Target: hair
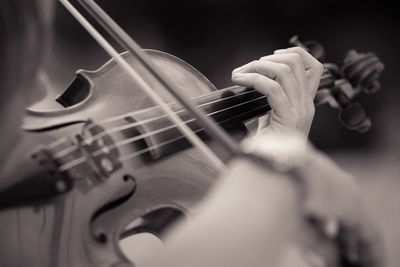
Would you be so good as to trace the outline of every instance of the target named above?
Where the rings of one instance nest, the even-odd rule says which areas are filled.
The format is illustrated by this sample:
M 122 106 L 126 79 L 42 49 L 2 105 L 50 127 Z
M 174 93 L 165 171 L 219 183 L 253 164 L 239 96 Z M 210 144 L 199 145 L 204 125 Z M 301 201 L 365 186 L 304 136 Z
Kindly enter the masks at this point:
M 43 60 L 50 35 L 50 24 L 52 17 L 52 0 L 0 0 L 0 35 L 2 40 L 0 43 L 0 105 L 7 99 L 9 95 L 21 90 L 25 90 L 31 84 L 37 70 Z

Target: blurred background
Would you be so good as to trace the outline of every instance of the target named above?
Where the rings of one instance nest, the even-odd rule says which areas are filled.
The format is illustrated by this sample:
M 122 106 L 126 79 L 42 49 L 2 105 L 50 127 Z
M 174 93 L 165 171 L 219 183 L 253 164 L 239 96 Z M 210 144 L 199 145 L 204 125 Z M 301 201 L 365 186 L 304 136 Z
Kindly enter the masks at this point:
M 98 3 L 144 48 L 163 50 L 185 60 L 201 72 L 219 88 L 231 85 L 230 78 L 233 69 L 245 63 L 271 53 L 277 49 L 287 47 L 289 38 L 297 34 L 301 40 L 316 40 L 323 45 L 327 53 L 327 61 L 341 65 L 346 52 L 352 48 L 360 52 L 375 52 L 384 63 L 386 68 L 381 78 L 382 90 L 375 94 L 362 96 L 359 100 L 365 108 L 373 123 L 372 129 L 364 134 L 348 131 L 337 121 L 337 112 L 326 106 L 318 108 L 311 133 L 311 140 L 315 146 L 329 154 L 342 166 L 357 178 L 365 192 L 370 210 L 383 232 L 385 244 L 385 256 L 390 267 L 400 266 L 400 192 L 399 152 L 400 144 L 399 134 L 400 101 L 399 83 L 400 57 L 399 46 L 400 36 L 398 8 L 395 7 L 395 1 L 321 0 L 284 1 L 218 0 L 165 1 L 143 0 L 99 0 Z M 77 69 L 96 70 L 110 58 L 59 4 L 56 11 L 54 40 L 45 65 L 45 69 L 49 75 L 54 96 L 59 93 L 70 83 Z

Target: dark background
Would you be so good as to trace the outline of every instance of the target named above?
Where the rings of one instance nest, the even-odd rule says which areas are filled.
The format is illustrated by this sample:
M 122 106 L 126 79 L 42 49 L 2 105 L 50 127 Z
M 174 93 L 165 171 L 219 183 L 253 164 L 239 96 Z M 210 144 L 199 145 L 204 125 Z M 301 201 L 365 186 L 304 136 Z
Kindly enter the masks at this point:
M 161 50 L 171 53 L 185 60 L 202 72 L 218 87 L 230 86 L 231 70 L 250 61 L 271 53 L 276 49 L 287 47 L 289 38 L 297 34 L 301 40 L 315 39 L 325 47 L 327 54 L 327 60 L 340 65 L 347 51 L 353 48 L 360 52 L 375 52 L 387 66 L 381 78 L 382 90 L 374 95 L 364 96 L 359 99 L 372 119 L 373 127 L 367 134 L 361 134 L 348 131 L 341 126 L 337 119 L 337 112 L 327 107 L 318 108 L 311 133 L 311 140 L 316 146 L 329 154 L 341 165 L 357 178 L 366 194 L 371 212 L 383 231 L 385 240 L 385 256 L 390 266 L 400 266 L 400 230 L 398 230 L 400 197 L 399 153 L 400 143 L 398 136 L 400 109 L 399 105 L 400 95 L 398 87 L 399 81 L 400 54 L 399 49 L 399 23 L 400 17 L 394 1 L 321 0 L 295 1 L 249 1 L 205 0 L 201 1 L 103 0 L 98 2 L 142 47 Z M 76 70 L 80 68 L 94 70 L 104 64 L 109 58 L 68 13 L 59 5 L 56 12 L 54 41 L 46 65 L 46 69 L 53 84 L 54 94 L 62 91 L 72 79 Z

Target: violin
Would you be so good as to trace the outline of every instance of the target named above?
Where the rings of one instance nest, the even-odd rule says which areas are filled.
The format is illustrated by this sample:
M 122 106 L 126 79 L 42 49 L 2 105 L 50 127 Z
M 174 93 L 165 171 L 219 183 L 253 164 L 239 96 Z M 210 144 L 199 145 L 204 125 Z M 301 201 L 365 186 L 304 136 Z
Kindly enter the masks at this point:
M 119 247 L 119 240 L 138 233 L 149 232 L 161 238 L 170 225 L 178 219 L 190 216 L 191 207 L 199 201 L 213 184 L 220 169 L 237 151 L 234 141 L 243 139 L 248 133 L 244 123 L 263 115 L 270 110 L 263 95 L 253 89 L 236 86 L 218 89 L 203 75 L 183 60 L 162 51 L 136 49 L 93 1 L 81 0 L 82 5 L 113 35 L 121 42 L 128 51 L 112 59 L 95 71 L 79 70 L 71 83 L 55 100 L 61 107 L 50 112 L 27 108 L 23 125 L 24 137 L 13 154 L 15 164 L 7 168 L 3 175 L 14 179 L 0 193 L 0 233 L 11 245 L 0 249 L 0 262 L 5 266 L 12 266 L 16 261 L 23 266 L 132 266 Z M 327 64 L 319 86 L 320 92 L 316 98 L 316 105 L 328 103 L 339 110 L 339 118 L 347 128 L 364 132 L 371 124 L 363 109 L 355 100 L 361 93 L 371 93 L 379 89 L 378 78 L 384 66 L 373 53 L 362 54 L 352 51 L 346 57 L 342 69 L 331 63 Z M 154 105 L 154 98 L 141 92 L 142 80 L 167 102 L 167 106 L 183 124 L 176 123 L 158 106 Z M 322 60 L 321 46 L 314 42 L 301 44 L 295 37 L 291 42 L 304 47 Z M 153 71 L 158 70 L 170 77 L 174 77 L 174 91 L 168 90 L 169 85 Z M 134 80 L 121 64 L 122 59 L 143 79 Z M 194 133 L 193 140 L 181 133 L 179 125 L 184 125 Z M 209 150 L 194 145 L 197 138 L 208 145 Z M 176 96 L 191 98 L 194 108 L 187 100 L 176 101 Z M 4 225 L 14 225 L 11 229 Z M 60 1 L 67 5 L 69 1 Z

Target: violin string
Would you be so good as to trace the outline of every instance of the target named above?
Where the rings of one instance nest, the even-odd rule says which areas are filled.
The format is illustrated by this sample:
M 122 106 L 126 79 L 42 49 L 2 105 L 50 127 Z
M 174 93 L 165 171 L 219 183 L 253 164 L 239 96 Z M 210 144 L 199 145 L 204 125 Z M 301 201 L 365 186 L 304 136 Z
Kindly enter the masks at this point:
M 119 126 L 111 128 L 106 128 L 105 126 L 105 130 L 93 136 L 87 137 L 83 139 L 81 144 L 85 145 L 86 144 L 90 144 L 95 141 L 107 135 L 125 130 L 151 122 L 168 117 L 164 113 L 163 115 L 157 116 L 147 119 L 139 121 L 133 123 L 129 123 Z M 198 105 L 197 107 L 202 107 L 221 102 L 237 97 L 242 96 L 254 92 L 254 90 L 248 91 L 237 94 L 212 101 Z M 69 154 L 79 149 L 79 146 L 76 144 L 68 147 L 62 150 L 55 152 L 52 156 L 60 158 Z M 138 115 L 138 113 L 133 112 L 131 113 L 123 114 L 123 116 L 117 116 L 125 119 L 130 116 Z M 229 109 L 225 108 L 207 115 L 213 115 Z M 176 112 L 177 114 L 186 111 L 186 109 L 181 109 Z M 141 109 L 139 113 L 144 113 Z M 104 125 L 98 124 L 94 124 L 102 126 Z M 91 125 L 87 127 L 90 128 L 90 126 L 95 127 Z M 154 107 L 149 108 L 153 109 Z M 88 129 L 84 129 L 87 131 Z M 234 108 L 235 106 L 231 107 Z
M 167 130 L 171 129 L 176 128 L 176 125 L 172 124 L 172 125 L 147 133 L 143 134 L 127 139 L 125 139 L 121 141 L 109 146 L 103 147 L 91 153 L 91 156 L 94 157 L 99 155 L 114 148 L 115 148 L 143 139 L 143 137 L 147 137 L 155 135 Z M 81 163 L 86 161 L 86 156 L 81 157 L 73 160 L 64 164 L 59 168 L 64 170 L 66 167 L 67 169 L 72 168 L 69 166 L 75 166 L 75 163 L 70 163 L 73 162 L 77 162 Z M 234 106 L 226 108 L 225 110 L 228 110 L 235 107 L 245 104 L 260 100 L 267 97 L 263 96 L 261 96 L 261 97 L 244 102 L 238 104 Z M 251 110 L 230 118 L 228 120 L 230 120 L 237 117 L 247 113 L 259 109 L 257 108 L 252 110 Z M 216 114 L 222 110 L 218 110 L 218 111 L 208 114 L 207 115 L 207 116 Z M 185 123 L 189 123 L 196 120 L 197 119 L 192 119 L 185 121 Z M 226 120 L 225 120 L 218 124 L 220 124 L 226 121 Z M 66 165 L 68 166 L 63 166 Z
M 126 113 L 108 118 L 100 120 L 95 124 L 88 125 L 84 130 L 88 131 L 97 125 L 103 126 L 108 123 L 115 122 L 119 120 L 125 120 L 125 118 L 130 117 L 144 113 L 154 111 L 161 109 L 157 106 L 151 107 Z M 98 134 L 87 138 L 96 141 L 97 138 L 100 138 L 110 133 L 117 132 L 119 127 L 121 130 L 128 129 L 132 127 L 137 126 L 129 123 L 125 129 L 125 125 L 120 126 L 112 128 L 108 128 L 109 130 L 107 133 L 107 126 L 105 131 Z M 248 88 L 249 90 L 244 91 L 231 96 L 226 97 L 222 98 L 209 102 L 196 106 L 201 107 L 214 103 L 225 101 L 225 100 L 251 93 L 256 92 L 256 90 Z M 202 95 L 192 98 L 193 101 L 200 99 L 206 96 L 213 96 L 230 90 L 236 88 L 241 88 L 238 86 L 233 86 L 226 88 L 215 91 L 206 95 Z M 75 144 L 72 146 L 56 152 L 53 156 L 61 157 L 75 151 L 80 148 Z M 56 140 L 46 145 L 49 150 L 53 150 L 58 146 L 69 141 L 68 136 Z M 166 117 L 168 115 L 159 116 L 145 120 L 149 122 Z M 179 113 L 185 111 L 185 109 L 182 109 L 176 112 Z M 170 105 L 178 104 L 176 102 L 171 102 Z M 89 142 L 84 137 L 84 143 Z M 139 123 L 144 123 L 144 120 Z M 320 79 L 323 80 L 324 76 Z
M 142 155 L 146 153 L 151 151 L 151 150 L 159 148 L 184 138 L 182 135 L 160 143 L 155 145 L 150 146 L 144 149 L 137 151 L 133 153 L 127 154 L 120 157 L 120 161 L 123 162 L 134 158 Z M 198 129 L 193 132 L 197 133 L 203 130 L 204 129 Z
M 225 166 L 224 162 L 188 127 L 161 97 L 135 69 L 124 59 L 122 57 L 112 46 L 89 22 L 68 0 L 59 0 L 71 14 L 96 41 L 123 69 L 129 76 L 134 81 L 140 85 L 139 87 L 166 113 L 171 121 L 174 122 L 180 131 L 185 134 L 189 141 L 201 151 L 205 155 L 209 158 L 218 169 L 223 169 Z M 229 142 L 230 140 L 227 135 L 223 135 Z M 230 144 L 236 148 L 236 144 L 232 142 Z M 214 129 L 218 131 L 218 128 Z
M 104 119 L 98 120 L 98 123 L 89 125 L 84 130 L 89 130 L 98 125 L 103 126 L 108 123 L 115 122 L 119 120 L 124 120 L 126 117 L 133 116 L 152 111 L 156 111 L 161 108 L 157 106 L 154 106 L 143 109 L 130 112 L 119 115 Z M 202 95 L 192 98 L 193 101 L 200 99 L 206 96 L 213 96 L 219 94 L 219 95 L 225 91 L 225 92 L 235 88 L 242 88 L 239 86 L 231 86 L 226 88 L 215 91 L 206 95 Z M 56 140 L 51 143 L 47 144 L 46 147 L 51 150 L 64 143 L 68 143 L 68 136 Z M 252 88 L 248 88 L 249 90 L 227 97 L 216 100 L 218 101 L 213 101 L 214 103 L 238 96 L 242 96 L 246 94 L 255 92 L 256 90 Z M 332 76 L 329 74 L 324 73 L 320 81 Z M 200 107 L 211 103 L 205 103 L 197 107 Z M 171 105 L 177 104 L 177 102 L 170 102 Z M 183 109 L 177 112 L 186 111 Z M 95 136 L 91 136 L 93 137 L 88 138 L 95 138 Z
M 117 142 L 111 145 L 104 147 L 101 148 L 93 152 L 92 152 L 91 156 L 95 157 L 101 155 L 104 151 L 105 150 L 109 150 L 120 147 L 124 145 L 129 144 L 142 139 L 146 137 L 152 136 L 168 130 L 176 128 L 176 125 L 172 124 L 172 125 L 161 128 L 154 131 L 143 134 Z M 265 98 L 265 96 L 264 96 L 259 97 L 259 98 L 239 103 L 239 104 L 207 114 L 207 116 L 211 116 L 224 111 L 255 101 Z M 185 124 L 188 124 L 197 120 L 196 118 L 194 118 L 184 121 Z
M 133 153 L 127 154 L 120 157 L 120 161 L 122 162 L 142 155 L 154 149 L 156 149 L 162 147 L 180 139 L 181 139 L 185 138 L 184 134 L 179 136 L 168 140 L 148 147 L 144 149 L 142 149 Z M 62 172 L 67 171 L 79 165 L 80 164 L 84 163 L 88 160 L 85 156 L 78 158 L 66 163 L 65 163 L 58 168 Z M 228 121 L 239 117 L 245 114 L 247 114 L 255 111 L 264 107 L 258 107 L 253 109 L 252 109 L 238 115 L 231 117 L 220 122 L 217 124 L 222 124 Z M 206 130 L 204 128 L 200 128 L 196 130 L 192 131 L 196 133 Z M 133 143 L 134 141 L 130 142 Z M 93 152 L 94 153 L 97 151 Z
M 119 115 L 104 119 L 97 121 L 102 126 L 107 123 L 114 122 L 118 120 L 124 119 L 129 116 L 132 116 L 147 112 L 158 110 L 160 109 L 157 105 L 152 107 L 147 108 L 140 110 L 138 110 Z M 202 95 L 191 98 L 192 102 L 197 100 L 205 97 L 205 96 L 209 97 L 211 96 L 220 95 L 225 92 L 229 92 L 229 90 L 240 88 L 245 89 L 244 87 L 234 85 L 232 86 L 217 90 L 205 95 Z M 234 95 L 218 99 L 214 101 L 201 104 L 196 107 L 199 107 L 213 103 L 215 103 L 239 96 L 242 96 L 250 93 L 257 92 L 257 90 L 252 88 L 245 88 L 248 90 L 238 93 Z M 324 73 L 320 80 L 323 80 L 327 77 L 331 77 L 331 75 Z M 91 128 L 96 126 L 96 124 L 90 125 L 85 130 L 90 130 Z M 173 105 L 177 104 L 177 102 L 172 102 L 169 104 Z M 185 109 L 180 110 L 185 112 Z M 94 137 L 89 137 L 92 138 Z
M 147 137 L 155 135 L 168 130 L 176 128 L 176 125 L 172 124 L 172 125 L 161 128 L 154 131 L 143 134 L 117 142 L 113 144 L 99 149 L 93 152 L 91 156 L 95 157 L 101 155 L 101 153 L 105 150 L 103 149 L 109 150 L 129 144 L 144 138 L 145 137 Z M 261 97 L 247 101 L 242 102 L 236 105 L 223 109 L 206 114 L 207 116 L 211 116 L 221 112 L 253 102 L 265 98 L 265 96 L 259 96 Z M 193 118 L 182 122 L 186 124 L 188 124 L 197 120 L 196 118 Z
M 111 117 L 104 119 L 98 120 L 97 124 L 92 124 L 87 126 L 84 130 L 89 130 L 98 125 L 104 126 L 105 124 L 118 121 L 119 120 L 125 120 L 126 117 L 133 116 L 148 112 L 160 110 L 159 106 L 150 107 L 143 109 L 134 111 Z M 57 139 L 45 146 L 49 149 L 54 149 L 63 144 L 68 142 L 68 136 Z M 227 88 L 226 88 L 215 91 L 206 95 L 202 95 L 192 98 L 193 101 L 203 98 L 206 96 L 212 96 L 217 95 L 229 90 L 239 86 L 232 86 Z M 244 92 L 239 93 L 236 95 L 222 98 L 217 101 L 223 101 L 232 97 L 244 95 L 250 93 L 257 91 L 255 89 L 251 89 Z M 170 103 L 172 105 L 178 104 L 175 101 Z M 197 106 L 199 107 L 204 104 Z M 209 103 L 204 103 L 205 105 Z M 181 109 L 184 110 L 186 109 Z
M 108 123 L 115 122 L 119 120 L 124 120 L 126 117 L 133 116 L 152 111 L 156 111 L 160 109 L 158 106 L 151 107 L 126 113 L 108 118 L 99 120 L 97 124 L 92 124 L 87 126 L 84 130 L 89 130 L 98 125 L 103 126 Z M 206 95 L 202 95 L 192 98 L 193 101 L 200 99 L 206 96 L 210 96 L 217 95 L 235 88 L 240 88 L 240 86 L 233 86 L 218 90 L 213 92 Z M 51 143 L 47 144 L 46 147 L 51 150 L 64 143 L 68 143 L 68 136 L 56 140 Z M 238 96 L 242 96 L 246 94 L 255 92 L 256 90 L 251 88 L 247 88 L 251 90 L 239 93 L 235 95 L 219 99 L 212 102 L 224 101 L 224 100 Z M 328 77 L 332 75 L 324 73 L 321 79 L 321 81 Z M 209 104 L 208 102 L 203 104 L 198 106 L 198 107 Z M 172 102 L 169 104 L 173 105 L 178 102 Z M 177 112 L 186 111 L 183 109 Z M 95 136 L 91 136 L 93 137 L 88 138 L 95 138 Z
M 156 106 L 151 107 L 141 110 L 133 111 L 128 113 L 119 115 L 105 119 L 101 120 L 99 120 L 99 123 L 103 124 L 117 121 L 118 120 L 123 119 L 128 115 L 135 115 L 147 112 L 153 111 L 160 110 L 160 107 Z M 215 91 L 206 95 L 202 95 L 191 98 L 192 102 L 205 97 L 206 96 L 210 96 L 219 95 L 225 91 L 229 89 L 237 87 L 238 86 L 231 86 L 231 87 L 218 90 Z M 235 96 L 238 96 L 257 91 L 254 89 L 252 89 L 245 92 L 241 92 Z M 229 98 L 234 97 L 234 96 L 230 96 L 224 98 L 218 99 L 218 101 L 222 101 Z M 178 104 L 179 103 L 175 101 L 170 103 L 172 105 Z M 204 105 L 209 104 L 209 102 L 205 103 L 204 104 Z
M 63 144 L 69 143 L 68 142 L 68 141 L 70 137 L 68 136 L 64 136 L 64 137 L 57 139 L 54 141 L 46 145 L 46 147 L 48 150 L 52 150 L 57 148 L 59 146 Z
M 146 148 L 135 152 L 133 153 L 127 154 L 120 157 L 120 161 L 123 162 L 127 160 L 129 160 L 142 155 L 154 149 L 156 149 L 162 147 L 185 137 L 185 136 L 182 135 L 177 137 Z M 259 107 L 245 112 L 241 114 L 231 117 L 230 118 L 220 122 L 219 124 L 221 124 L 230 120 L 234 119 L 243 115 L 244 114 L 251 113 L 263 107 Z M 201 128 L 193 131 L 196 133 L 203 131 L 204 131 L 204 128 Z

